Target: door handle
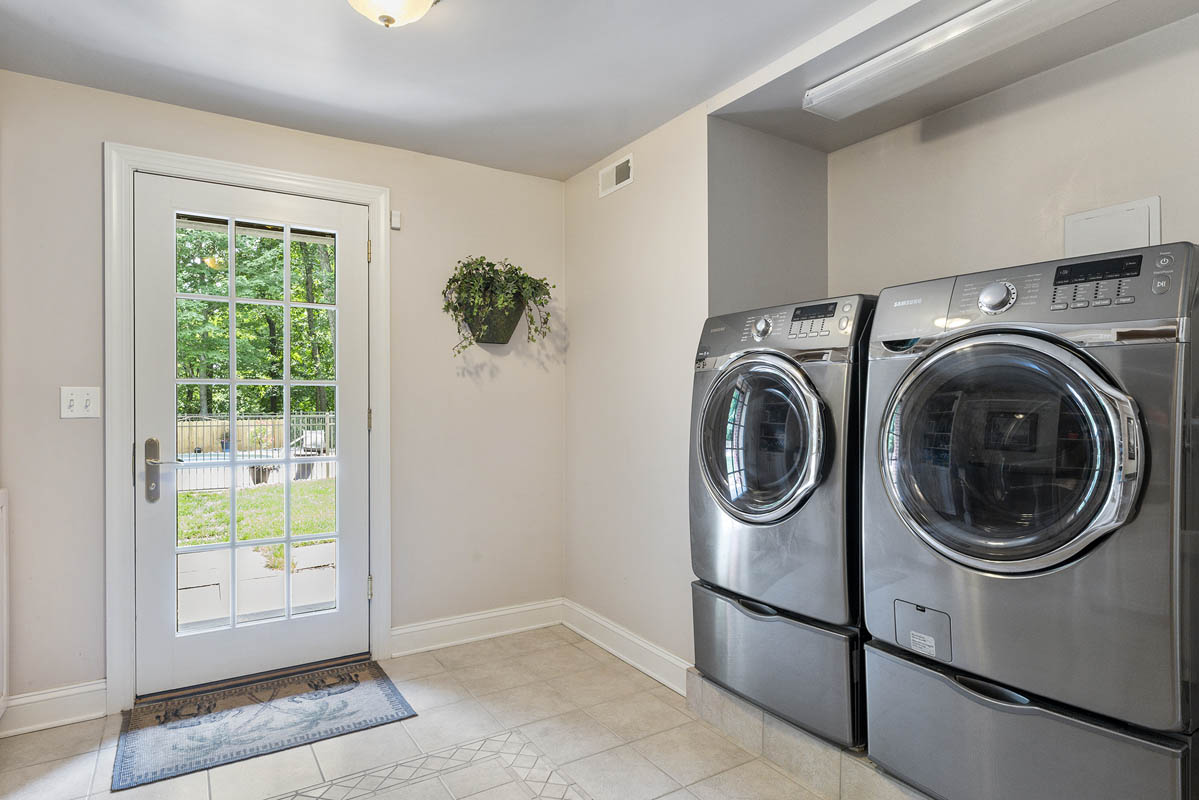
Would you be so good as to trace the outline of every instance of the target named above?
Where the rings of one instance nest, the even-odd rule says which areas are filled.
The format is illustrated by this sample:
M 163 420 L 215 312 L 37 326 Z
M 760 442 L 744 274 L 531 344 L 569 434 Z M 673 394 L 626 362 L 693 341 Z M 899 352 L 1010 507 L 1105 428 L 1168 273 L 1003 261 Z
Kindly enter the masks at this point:
M 168 460 L 160 460 L 161 443 L 157 437 L 151 437 L 146 440 L 144 461 L 146 470 L 145 497 L 147 502 L 157 502 L 160 497 L 160 469 L 165 466 L 170 467 L 184 462 L 178 459 Z

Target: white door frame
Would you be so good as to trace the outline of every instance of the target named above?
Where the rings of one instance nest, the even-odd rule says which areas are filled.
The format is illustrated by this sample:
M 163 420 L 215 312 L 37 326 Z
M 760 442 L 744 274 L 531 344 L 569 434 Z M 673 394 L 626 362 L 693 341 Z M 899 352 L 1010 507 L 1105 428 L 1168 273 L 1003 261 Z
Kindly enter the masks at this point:
M 391 619 L 390 352 L 389 223 L 390 189 L 115 143 L 104 142 L 105 393 L 105 530 L 106 672 L 107 713 L 131 708 L 135 695 L 134 508 L 134 405 L 133 182 L 137 171 L 360 204 L 369 210 L 368 234 L 372 251 L 369 263 L 369 402 L 373 418 L 370 439 L 370 571 L 374 588 L 370 611 L 370 646 L 373 657 L 388 658 Z

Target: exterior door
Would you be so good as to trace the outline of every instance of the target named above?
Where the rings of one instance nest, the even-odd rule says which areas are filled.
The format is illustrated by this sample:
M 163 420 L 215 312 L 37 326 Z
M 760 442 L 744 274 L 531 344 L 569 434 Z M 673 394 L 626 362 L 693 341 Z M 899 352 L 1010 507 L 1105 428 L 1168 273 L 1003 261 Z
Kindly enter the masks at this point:
M 144 694 L 368 651 L 368 427 L 367 210 L 364 206 L 138 172 L 134 183 L 135 362 L 136 692 Z
M 701 411 L 698 434 L 700 467 L 709 491 L 726 512 L 746 522 L 764 524 L 782 519 L 801 505 L 820 482 L 824 458 L 825 435 L 821 400 L 802 371 L 791 360 L 769 353 L 753 353 L 729 363 L 710 388 Z
M 967 566 L 994 572 L 1030 572 L 1058 565 L 1126 521 L 1139 485 L 1143 446 L 1137 404 L 1069 349 L 1045 340 L 1024 335 L 990 334 L 956 342 L 924 358 L 900 384 L 885 418 L 882 435 L 884 483 L 897 511 L 921 539 L 944 556 Z

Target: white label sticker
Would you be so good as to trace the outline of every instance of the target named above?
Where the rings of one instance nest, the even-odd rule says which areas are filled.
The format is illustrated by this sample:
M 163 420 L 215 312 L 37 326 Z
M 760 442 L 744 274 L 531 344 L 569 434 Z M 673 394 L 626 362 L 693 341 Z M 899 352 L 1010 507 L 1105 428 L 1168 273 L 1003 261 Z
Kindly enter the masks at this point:
M 915 631 L 910 631 L 910 644 L 912 649 L 921 654 L 932 657 L 936 657 L 936 643 L 934 637 Z

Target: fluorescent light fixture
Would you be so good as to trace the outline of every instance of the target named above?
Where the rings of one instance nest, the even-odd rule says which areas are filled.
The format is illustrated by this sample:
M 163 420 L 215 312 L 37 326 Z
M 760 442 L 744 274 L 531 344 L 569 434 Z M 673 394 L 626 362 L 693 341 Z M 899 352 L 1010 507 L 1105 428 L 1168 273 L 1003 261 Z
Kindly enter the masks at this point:
M 838 121 L 917 89 L 953 72 L 1117 1 L 1113 0 L 990 0 L 804 93 L 803 109 L 828 119 Z

